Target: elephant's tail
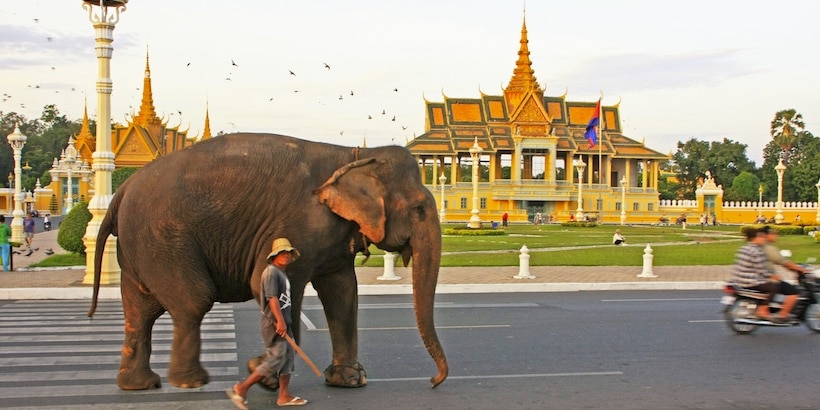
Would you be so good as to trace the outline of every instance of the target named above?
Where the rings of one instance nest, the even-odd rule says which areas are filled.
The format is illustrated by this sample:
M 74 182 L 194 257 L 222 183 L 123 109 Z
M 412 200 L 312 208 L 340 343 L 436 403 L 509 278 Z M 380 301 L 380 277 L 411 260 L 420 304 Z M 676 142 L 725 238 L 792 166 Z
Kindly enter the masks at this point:
M 97 234 L 94 261 L 94 277 L 92 303 L 87 317 L 92 317 L 96 310 L 99 294 L 101 278 L 102 259 L 108 237 L 113 234 L 116 235 L 116 224 L 118 207 L 121 200 L 122 195 L 115 195 L 108 207 L 108 211 L 102 221 Z

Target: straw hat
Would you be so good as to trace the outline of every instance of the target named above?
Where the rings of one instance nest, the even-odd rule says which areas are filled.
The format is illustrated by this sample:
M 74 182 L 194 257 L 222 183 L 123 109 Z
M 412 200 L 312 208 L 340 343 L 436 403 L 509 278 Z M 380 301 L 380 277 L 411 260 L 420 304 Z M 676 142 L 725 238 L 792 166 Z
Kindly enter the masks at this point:
M 291 244 L 288 239 L 284 238 L 278 238 L 273 241 L 271 253 L 268 255 L 267 260 L 269 261 L 281 252 L 286 251 L 292 253 L 293 260 L 295 260 L 300 256 L 300 252 L 295 248 Z

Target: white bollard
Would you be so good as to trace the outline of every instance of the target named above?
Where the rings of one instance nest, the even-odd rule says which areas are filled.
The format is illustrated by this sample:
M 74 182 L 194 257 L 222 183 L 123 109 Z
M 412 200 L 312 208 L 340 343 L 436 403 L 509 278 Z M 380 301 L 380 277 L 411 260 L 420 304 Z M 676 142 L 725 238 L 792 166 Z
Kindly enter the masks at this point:
M 643 269 L 641 273 L 636 277 L 647 278 L 655 278 L 658 276 L 653 274 L 653 251 L 650 245 L 648 243 L 644 250 L 643 261 Z
M 532 279 L 536 276 L 531 275 L 529 269 L 529 258 L 530 260 L 529 249 L 524 244 L 520 250 L 521 253 L 519 257 L 519 273 L 512 277 L 518 279 Z
M 384 271 L 383 275 L 376 278 L 378 280 L 400 280 L 402 277 L 395 275 L 394 262 L 395 264 L 396 253 L 390 252 L 386 252 L 384 256 Z

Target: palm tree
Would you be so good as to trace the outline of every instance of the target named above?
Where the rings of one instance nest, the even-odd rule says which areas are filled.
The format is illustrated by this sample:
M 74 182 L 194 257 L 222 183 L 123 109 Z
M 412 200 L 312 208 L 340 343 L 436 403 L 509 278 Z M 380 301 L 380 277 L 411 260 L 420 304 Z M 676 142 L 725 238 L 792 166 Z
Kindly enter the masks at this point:
M 788 164 L 789 156 L 790 152 L 794 145 L 796 139 L 797 133 L 803 131 L 805 127 L 802 116 L 793 109 L 779 110 L 776 114 L 770 125 L 770 133 L 774 141 L 780 146 L 783 151 L 782 155 L 784 163 Z

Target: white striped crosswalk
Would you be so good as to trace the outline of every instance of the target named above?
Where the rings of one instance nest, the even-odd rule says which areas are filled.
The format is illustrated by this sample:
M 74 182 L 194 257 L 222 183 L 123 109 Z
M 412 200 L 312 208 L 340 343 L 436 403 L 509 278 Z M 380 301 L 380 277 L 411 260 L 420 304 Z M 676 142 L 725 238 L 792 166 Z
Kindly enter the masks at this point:
M 88 408 L 96 405 L 108 408 L 135 408 L 135 403 L 140 403 L 139 408 L 209 408 L 211 403 L 218 408 L 224 408 L 225 402 L 223 391 L 239 378 L 236 337 L 233 305 L 217 303 L 204 319 L 201 328 L 202 342 L 201 361 L 210 374 L 211 383 L 196 389 L 178 389 L 170 386 L 165 378 L 170 357 L 170 344 L 174 325 L 168 313 L 158 319 L 153 329 L 153 348 L 150 362 L 153 370 L 162 377 L 163 388 L 137 392 L 124 392 L 117 387 L 116 380 L 122 346 L 124 321 L 120 301 L 101 301 L 93 318 L 85 316 L 90 304 L 85 300 L 21 300 L 0 305 L 0 409 L 15 408 Z M 153 404 L 142 407 L 143 400 Z M 219 393 L 202 395 L 201 391 Z

